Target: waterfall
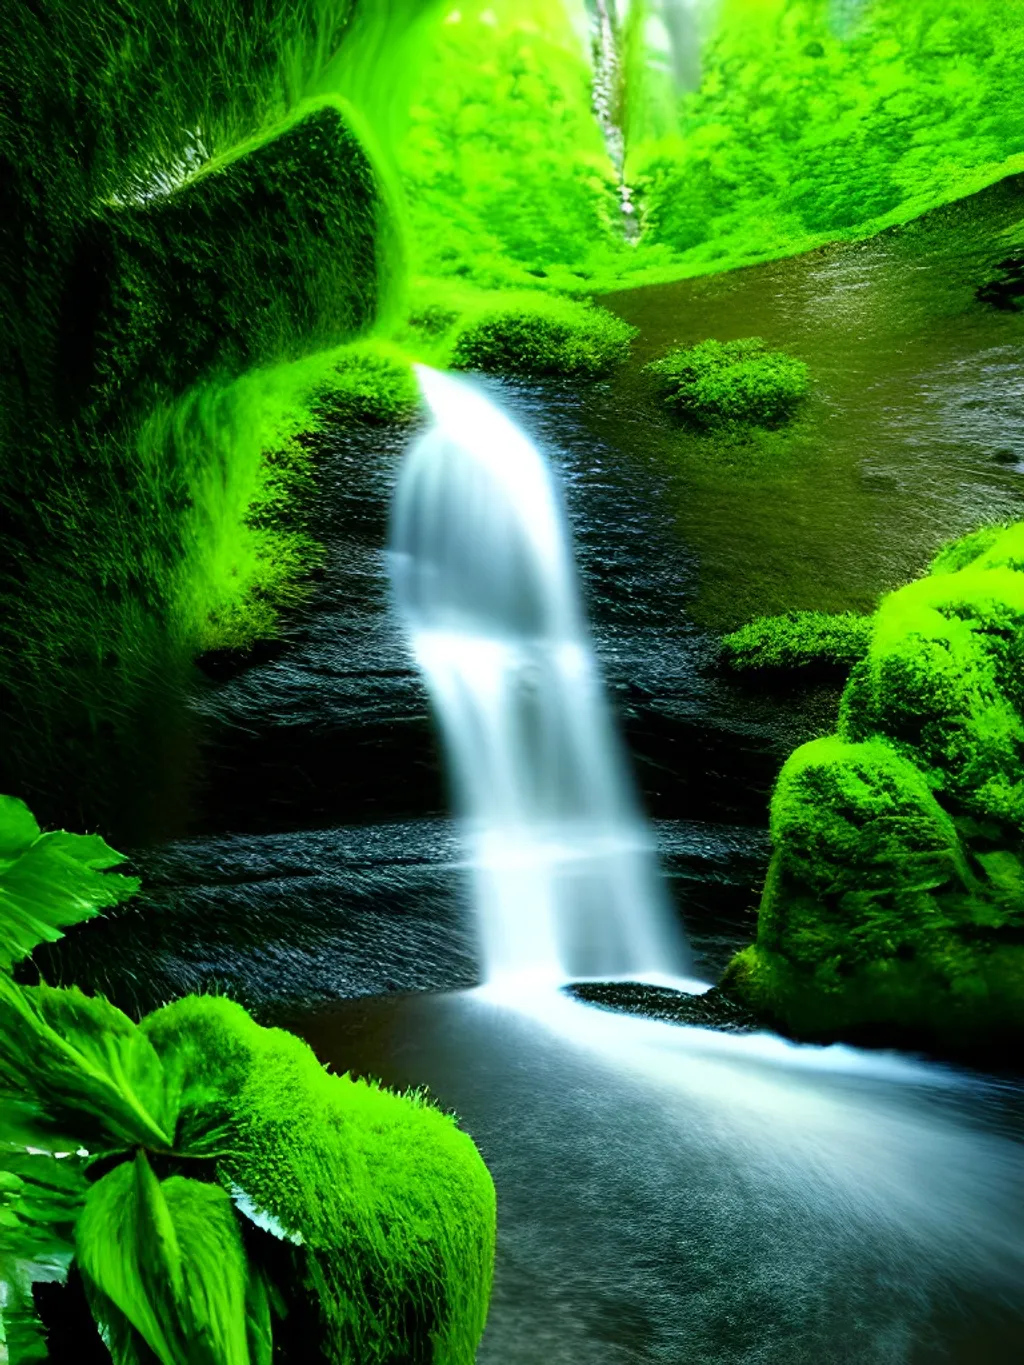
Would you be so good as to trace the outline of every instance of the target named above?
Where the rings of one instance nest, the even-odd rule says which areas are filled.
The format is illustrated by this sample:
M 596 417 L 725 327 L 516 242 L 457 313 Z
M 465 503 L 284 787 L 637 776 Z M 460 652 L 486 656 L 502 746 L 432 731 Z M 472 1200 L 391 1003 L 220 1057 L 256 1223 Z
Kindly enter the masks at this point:
M 593 83 L 592 100 L 594 114 L 601 129 L 607 150 L 618 180 L 618 188 L 624 235 L 628 241 L 636 241 L 639 235 L 639 228 L 632 199 L 633 192 L 625 178 L 625 130 L 622 124 L 622 84 L 623 80 L 619 29 L 614 0 L 591 0 Z
M 406 455 L 394 499 L 390 545 L 394 599 L 442 729 L 456 802 L 472 867 L 485 980 L 554 984 L 579 977 L 665 979 L 686 970 L 687 952 L 660 880 L 649 830 L 637 806 L 605 700 L 580 602 L 562 503 L 542 455 L 513 421 L 469 381 L 416 367 L 433 422 Z

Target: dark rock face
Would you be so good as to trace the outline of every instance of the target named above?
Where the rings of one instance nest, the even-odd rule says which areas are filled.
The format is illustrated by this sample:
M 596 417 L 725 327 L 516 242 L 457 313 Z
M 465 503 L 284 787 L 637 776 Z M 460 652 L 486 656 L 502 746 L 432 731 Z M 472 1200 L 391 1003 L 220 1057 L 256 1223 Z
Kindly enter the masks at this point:
M 793 753 L 780 776 L 772 804 L 773 857 L 761 905 L 757 943 L 734 958 L 723 984 L 738 999 L 800 1036 L 826 1036 L 888 1027 L 947 1049 L 963 1050 L 987 1040 L 1011 1045 L 1024 1030 L 1024 526 L 1020 524 L 969 536 L 940 555 L 930 575 L 887 597 L 877 613 L 869 653 L 853 672 L 842 699 L 839 734 L 807 744 Z
M 998 263 L 997 269 L 999 274 L 976 290 L 976 298 L 1002 311 L 1019 312 L 1023 309 L 1021 301 L 1024 297 L 1024 255 L 1015 255 Z

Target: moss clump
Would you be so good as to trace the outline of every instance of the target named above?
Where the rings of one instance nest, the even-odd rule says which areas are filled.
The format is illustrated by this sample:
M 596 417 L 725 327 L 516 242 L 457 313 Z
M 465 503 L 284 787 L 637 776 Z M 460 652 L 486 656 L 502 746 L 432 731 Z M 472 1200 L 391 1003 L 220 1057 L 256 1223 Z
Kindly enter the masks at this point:
M 603 376 L 628 357 L 631 341 L 637 330 L 603 308 L 553 296 L 509 294 L 465 318 L 455 331 L 450 357 L 451 368 L 537 377 L 559 375 L 588 379 Z
M 758 618 L 723 638 L 723 663 L 736 672 L 806 672 L 845 673 L 866 654 L 873 626 L 871 618 L 851 612 L 831 614 L 814 611 L 796 611 L 777 616 Z
M 810 388 L 807 364 L 784 353 L 770 350 L 760 338 L 746 338 L 725 343 L 710 339 L 688 348 L 677 348 L 646 368 L 657 378 L 666 405 L 687 424 L 699 428 L 745 425 L 774 428 L 791 419 Z
M 315 403 L 318 412 L 333 422 L 354 423 L 391 423 L 409 420 L 419 408 L 419 396 L 409 357 L 396 346 L 380 341 L 365 341 L 345 347 L 317 387 Z
M 945 1046 L 968 1046 L 985 1036 L 1006 1043 L 1024 1032 L 1024 590 L 1024 523 L 967 536 L 937 557 L 932 574 L 888 596 L 878 608 L 866 657 L 856 665 L 842 697 L 839 735 L 803 746 L 786 763 L 773 796 L 771 826 L 775 848 L 759 915 L 757 943 L 733 961 L 725 983 L 736 995 L 798 1034 L 820 1035 L 873 1027 L 906 1029 Z
M 142 1027 L 182 1096 L 178 1130 L 217 1133 L 218 1174 L 243 1207 L 267 1216 L 288 1244 L 299 1279 L 319 1304 L 323 1330 L 322 1357 L 336 1365 L 383 1365 L 398 1360 L 419 1360 L 437 1365 L 471 1365 L 485 1322 L 493 1267 L 495 1200 L 492 1181 L 470 1138 L 420 1096 L 391 1094 L 369 1083 L 327 1074 L 304 1043 L 286 1032 L 258 1027 L 239 1006 L 222 999 L 191 997 L 148 1015 Z

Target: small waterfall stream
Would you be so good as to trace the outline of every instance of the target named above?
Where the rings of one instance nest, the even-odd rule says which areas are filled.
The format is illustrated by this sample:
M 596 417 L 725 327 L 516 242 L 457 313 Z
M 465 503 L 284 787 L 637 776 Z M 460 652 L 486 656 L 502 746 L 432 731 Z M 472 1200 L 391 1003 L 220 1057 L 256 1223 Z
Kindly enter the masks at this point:
M 676 978 L 689 965 L 686 947 L 662 888 L 648 828 L 639 811 L 604 697 L 582 610 L 561 502 L 542 455 L 517 426 L 471 383 L 419 367 L 420 384 L 435 420 L 407 454 L 396 491 L 391 531 L 392 577 L 396 603 L 440 720 L 473 869 L 486 981 L 550 983 L 582 978 Z

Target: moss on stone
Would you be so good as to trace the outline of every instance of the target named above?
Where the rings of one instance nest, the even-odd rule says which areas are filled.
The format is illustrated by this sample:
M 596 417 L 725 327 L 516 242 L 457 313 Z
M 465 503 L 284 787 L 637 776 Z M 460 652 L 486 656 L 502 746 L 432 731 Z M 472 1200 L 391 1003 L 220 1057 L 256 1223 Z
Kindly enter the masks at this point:
M 439 1365 L 471 1365 L 484 1326 L 493 1270 L 495 1199 L 492 1181 L 470 1138 L 420 1094 L 396 1095 L 363 1080 L 327 1074 L 304 1042 L 282 1030 L 261 1028 L 238 1006 L 224 999 L 189 997 L 149 1015 L 142 1024 L 181 1097 L 178 1142 L 185 1146 L 188 1133 L 206 1133 L 220 1178 L 250 1212 L 266 1215 L 289 1245 L 298 1277 L 319 1304 L 324 1332 L 322 1357 L 336 1365 L 381 1365 L 404 1359 Z
M 697 428 L 719 428 L 725 426 L 777 427 L 791 419 L 810 388 L 807 364 L 783 352 L 770 350 L 759 337 L 723 342 L 710 339 L 687 348 L 676 348 L 646 367 L 656 378 L 666 405 L 684 422 Z
M 967 1048 L 985 1039 L 1007 1045 L 1024 1034 L 1024 523 L 976 532 L 939 554 L 930 575 L 887 596 L 876 614 L 867 653 L 850 676 L 841 704 L 839 734 L 799 748 L 784 766 L 772 799 L 771 831 L 775 848 L 760 907 L 757 942 L 732 962 L 723 985 L 750 1005 L 798 1035 L 820 1036 L 868 1029 L 895 1030 L 950 1048 Z
M 451 368 L 531 376 L 561 375 L 587 379 L 603 376 L 627 358 L 636 329 L 602 308 L 553 295 L 501 293 L 464 317 L 456 327 L 450 354 Z
M 311 363 L 310 355 L 354 336 L 372 321 L 380 293 L 382 201 L 347 105 L 337 98 L 300 104 L 259 133 L 169 174 L 99 180 L 59 206 L 33 190 L 35 169 L 23 164 L 9 187 L 17 200 L 2 230 L 22 225 L 24 238 L 8 243 L 26 278 L 25 294 L 9 301 L 5 356 L 0 499 L 8 514 L 0 557 L 0 577 L 13 586 L 0 592 L 0 709 L 9 738 L 0 761 L 4 784 L 30 798 L 47 821 L 97 824 L 133 840 L 178 825 L 187 773 L 186 696 L 194 654 L 218 646 L 242 646 L 274 631 L 277 612 L 302 593 L 303 576 L 318 558 L 292 495 L 308 487 L 312 469 L 299 437 L 316 427 L 312 390 L 330 359 Z M 27 149 L 2 143 L 0 153 L 27 157 Z M 110 798 L 126 792 L 121 819 Z
M 794 611 L 778 616 L 760 617 L 722 638 L 723 661 L 732 671 L 764 673 L 814 672 L 845 673 L 866 654 L 873 626 L 871 618 L 851 612 L 832 614 L 814 611 Z
M 375 315 L 379 271 L 376 244 L 381 211 L 372 169 L 351 125 L 352 113 L 340 99 L 301 105 L 283 123 L 204 166 L 171 191 L 124 204 L 104 205 L 89 219 L 80 238 L 63 306 L 74 340 L 59 366 L 64 411 L 114 402 L 137 404 L 155 389 L 161 397 L 176 395 L 204 375 L 231 373 L 332 346 L 365 328 Z
M 419 408 L 419 395 L 409 356 L 393 344 L 377 340 L 368 340 L 350 345 L 341 351 L 317 386 L 315 405 L 318 412 L 331 421 L 345 423 L 391 423 L 409 420 Z

